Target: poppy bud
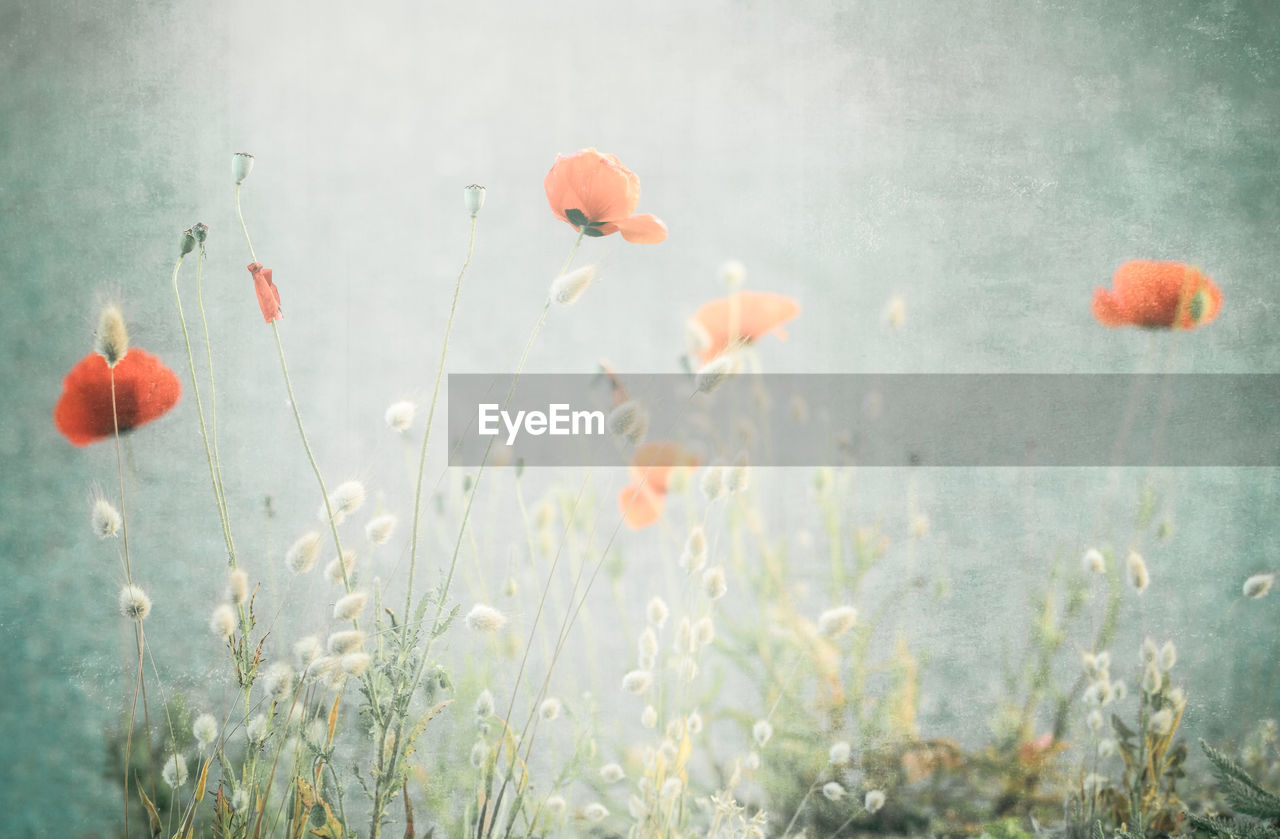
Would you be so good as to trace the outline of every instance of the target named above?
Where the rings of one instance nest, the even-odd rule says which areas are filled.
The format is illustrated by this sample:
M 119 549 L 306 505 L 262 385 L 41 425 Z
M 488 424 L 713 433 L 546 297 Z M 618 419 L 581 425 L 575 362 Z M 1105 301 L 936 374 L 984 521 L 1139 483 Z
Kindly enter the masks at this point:
M 193 230 L 189 228 L 183 232 L 180 242 L 180 257 L 184 257 L 189 254 L 195 249 L 196 241 Z
M 253 155 L 246 153 L 235 153 L 233 157 L 232 168 L 232 172 L 237 186 L 241 184 L 249 175 L 253 167 L 254 161 Z
M 472 184 L 464 188 L 464 204 L 465 208 L 471 217 L 476 217 L 483 205 L 486 191 L 484 187 L 476 184 Z
M 207 238 L 209 227 L 203 223 L 196 223 L 191 230 L 192 234 L 198 244 L 203 245 Z
M 113 368 L 127 355 L 129 344 L 129 337 L 122 313 L 116 304 L 108 304 L 101 312 L 97 334 L 97 352 L 105 358 L 108 366 Z

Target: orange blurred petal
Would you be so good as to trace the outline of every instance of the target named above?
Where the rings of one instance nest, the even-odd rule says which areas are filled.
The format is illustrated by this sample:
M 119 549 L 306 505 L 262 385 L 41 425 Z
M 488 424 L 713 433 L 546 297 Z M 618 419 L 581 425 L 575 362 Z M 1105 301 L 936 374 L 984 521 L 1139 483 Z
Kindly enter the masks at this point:
M 743 291 L 704 304 L 692 317 L 710 340 L 701 350 L 700 363 L 706 363 L 727 349 L 733 340 L 754 341 L 770 333 L 785 339 L 786 334 L 782 326 L 800 314 L 800 305 L 794 298 L 770 292 Z
M 652 214 L 645 213 L 633 215 L 615 223 L 613 227 L 620 232 L 625 240 L 633 243 L 648 244 L 660 243 L 667 238 L 668 230 L 665 223 Z
M 646 486 L 636 483 L 624 487 L 620 492 L 618 500 L 619 510 L 628 526 L 633 529 L 638 529 L 651 525 L 659 519 L 665 504 L 665 497 Z
M 92 352 L 80 360 L 64 378 L 63 391 L 54 410 L 55 427 L 74 445 L 81 446 L 114 436 L 117 419 L 121 433 L 150 422 L 169 411 L 180 397 L 181 387 L 177 376 L 156 357 L 141 349 L 133 348 L 115 366 L 115 417 L 112 410 L 111 370 L 101 355 Z
M 658 493 L 665 493 L 671 473 L 678 468 L 694 468 L 701 464 L 700 458 L 677 443 L 666 441 L 653 441 L 639 446 L 633 455 L 630 471 L 633 480 L 638 483 L 643 482 L 646 487 L 651 488 Z

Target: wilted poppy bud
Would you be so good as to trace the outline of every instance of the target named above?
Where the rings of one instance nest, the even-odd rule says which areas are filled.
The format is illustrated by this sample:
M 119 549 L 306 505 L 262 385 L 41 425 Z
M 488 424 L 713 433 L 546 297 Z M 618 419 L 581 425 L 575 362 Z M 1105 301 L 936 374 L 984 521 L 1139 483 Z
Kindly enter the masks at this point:
M 464 188 L 464 205 L 471 217 L 475 217 L 482 208 L 485 198 L 485 187 L 475 184 L 471 184 Z
M 189 228 L 183 232 L 180 244 L 180 256 L 184 256 L 192 252 L 195 248 L 196 244 L 196 240 L 193 229 Z
M 246 153 L 235 153 L 233 157 L 232 168 L 232 172 L 237 186 L 241 184 L 249 175 L 253 167 L 254 161 L 253 155 Z
M 190 229 L 197 243 L 203 245 L 207 238 L 209 227 L 203 223 L 197 223 Z

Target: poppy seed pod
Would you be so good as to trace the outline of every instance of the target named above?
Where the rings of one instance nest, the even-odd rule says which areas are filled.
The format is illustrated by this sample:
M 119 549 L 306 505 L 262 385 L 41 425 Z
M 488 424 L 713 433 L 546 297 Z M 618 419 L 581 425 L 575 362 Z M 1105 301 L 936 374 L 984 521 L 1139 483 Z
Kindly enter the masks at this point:
M 464 187 L 464 206 L 471 217 L 476 217 L 483 206 L 486 192 L 485 187 L 476 184 L 472 184 Z
M 233 154 L 232 167 L 232 173 L 237 186 L 241 184 L 249 175 L 254 165 L 254 157 L 250 154 L 241 152 Z

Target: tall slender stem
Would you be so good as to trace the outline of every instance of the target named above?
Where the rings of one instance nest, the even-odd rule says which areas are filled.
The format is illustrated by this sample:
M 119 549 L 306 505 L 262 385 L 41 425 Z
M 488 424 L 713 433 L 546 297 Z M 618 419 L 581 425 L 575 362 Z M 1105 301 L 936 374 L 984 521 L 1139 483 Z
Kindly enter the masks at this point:
M 238 182 L 235 186 L 235 201 L 237 216 L 251 256 L 251 261 L 255 263 L 258 261 L 245 223 L 241 207 L 240 194 L 241 185 Z
M 230 534 L 229 516 L 219 456 L 216 405 L 216 390 L 210 333 L 203 301 L 202 284 L 202 272 L 205 255 L 204 245 L 202 243 L 198 252 L 196 282 L 197 300 L 205 342 L 210 392 L 210 426 L 214 471 L 216 476 L 218 499 L 226 527 Z
M 422 490 L 429 439 L 445 365 L 450 337 L 464 276 L 470 264 L 474 248 L 478 215 L 472 215 L 466 257 L 457 278 L 443 340 L 442 348 L 424 431 L 416 481 L 411 536 L 411 546 L 406 601 L 403 624 L 403 637 L 407 639 L 412 605 L 421 513 Z

